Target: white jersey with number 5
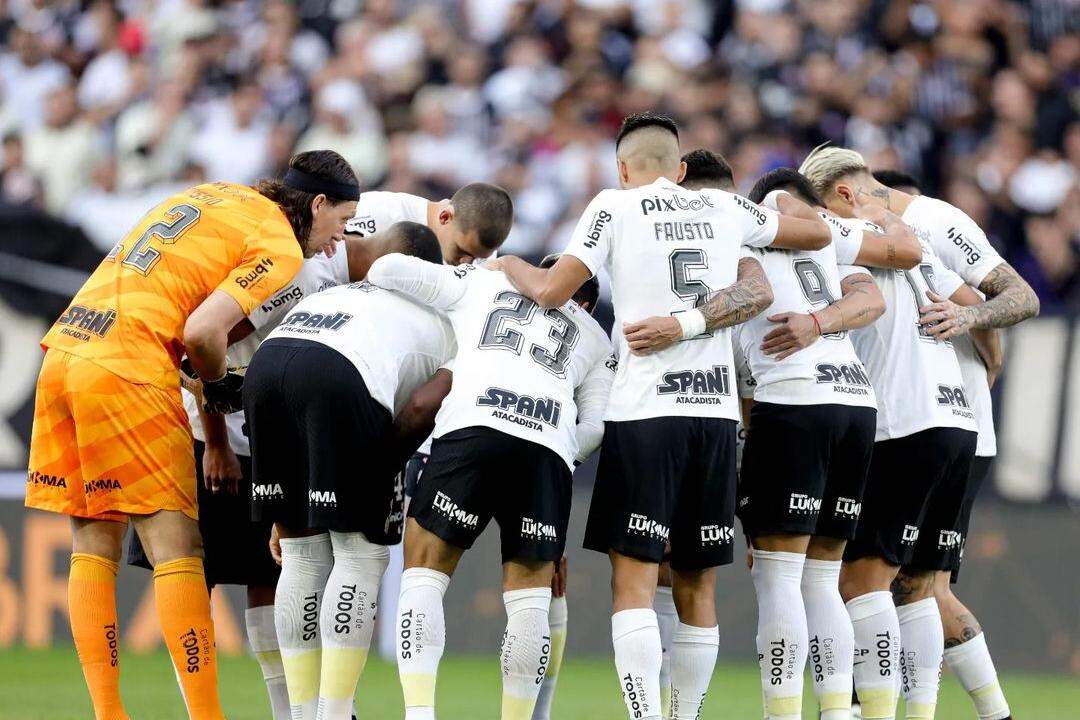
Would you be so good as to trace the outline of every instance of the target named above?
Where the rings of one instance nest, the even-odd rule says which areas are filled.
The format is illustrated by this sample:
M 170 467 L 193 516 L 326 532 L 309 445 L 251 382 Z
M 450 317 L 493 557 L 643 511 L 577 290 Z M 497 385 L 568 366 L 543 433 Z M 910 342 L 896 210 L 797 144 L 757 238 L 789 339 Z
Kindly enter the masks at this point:
M 742 246 L 765 247 L 774 240 L 778 225 L 777 214 L 739 196 L 719 190 L 687 190 L 663 177 L 651 184 L 628 190 L 604 190 L 593 199 L 576 227 L 564 253 L 578 257 L 594 275 L 605 267 L 610 276 L 615 317 L 614 333 L 619 365 L 605 420 L 626 421 L 668 416 L 739 418 L 730 332 L 727 328 L 676 343 L 665 350 L 646 356 L 631 356 L 621 325 L 655 316 L 664 316 L 701 306 L 714 293 L 735 283 Z
M 901 218 L 922 242 L 931 246 L 946 267 L 956 273 L 971 287 L 978 288 L 989 273 L 1004 261 L 975 222 L 961 210 L 946 202 L 925 196 L 913 198 Z M 995 456 L 997 451 L 991 396 L 985 367 L 969 336 L 965 334 L 954 339 L 954 345 L 971 405 L 976 414 L 979 435 L 976 456 Z
M 878 402 L 876 441 L 899 438 L 934 427 L 950 427 L 976 431 L 975 415 L 967 398 L 958 362 L 951 343 L 937 340 L 918 324 L 920 316 L 919 308 L 928 303 L 927 292 L 932 291 L 949 298 L 963 283 L 962 279 L 944 266 L 930 247 L 924 244 L 922 264 L 908 271 L 875 269 L 870 273 L 879 286 L 886 304 L 886 311 L 875 323 L 852 332 L 852 340 L 857 353 L 870 374 Z
M 453 384 L 438 413 L 433 437 L 437 439 L 450 432 L 467 427 L 484 426 L 546 447 L 559 454 L 571 468 L 578 455 L 577 427 L 580 413 L 600 419 L 614 371 L 609 339 L 592 316 L 571 301 L 556 309 L 542 310 L 535 302 L 517 293 L 504 274 L 469 265 L 456 266 L 435 265 L 412 257 L 394 254 L 379 258 L 368 273 L 371 283 L 406 294 L 429 306 L 445 311 L 454 329 L 459 349 L 453 364 Z

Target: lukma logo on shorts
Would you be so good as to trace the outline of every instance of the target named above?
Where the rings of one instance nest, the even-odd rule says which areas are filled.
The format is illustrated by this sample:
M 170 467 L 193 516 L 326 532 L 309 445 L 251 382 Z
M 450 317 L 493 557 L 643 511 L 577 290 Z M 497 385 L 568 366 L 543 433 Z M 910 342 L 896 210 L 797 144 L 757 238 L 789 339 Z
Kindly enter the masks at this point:
M 734 527 L 715 525 L 700 526 L 700 538 L 703 546 L 712 546 L 732 543 L 734 539 Z
M 309 490 L 309 504 L 319 506 L 336 506 L 337 503 L 335 491 L 331 491 Z
M 919 528 L 916 526 L 905 524 L 902 533 L 901 540 L 902 544 L 913 545 L 917 542 L 919 535 Z
M 939 530 L 938 548 L 948 550 L 954 549 L 960 547 L 962 543 L 962 534 L 955 530 Z
M 441 491 L 437 491 L 434 499 L 433 506 L 435 509 L 452 521 L 470 528 L 474 528 L 478 527 L 478 515 L 468 512 L 459 507 L 452 499 Z
M 730 396 L 730 374 L 728 366 L 715 366 L 709 370 L 688 370 L 668 372 L 662 376 L 662 382 L 657 387 L 657 395 L 677 395 L 675 404 L 720 404 L 724 397 Z
M 852 498 L 838 497 L 836 502 L 835 513 L 837 516 L 849 518 L 858 518 L 861 512 L 861 503 Z
M 521 528 L 521 537 L 528 539 L 546 541 L 553 541 L 557 540 L 557 532 L 553 524 L 543 523 L 527 517 L 522 517 Z
M 802 515 L 817 514 L 820 512 L 822 502 L 821 498 L 814 498 L 802 493 L 791 493 L 789 500 L 789 511 L 793 513 Z
M 67 488 L 66 478 L 59 476 L 45 474 L 30 470 L 27 475 L 27 485 L 42 485 L 50 487 Z
M 283 490 L 280 484 L 275 483 L 273 484 L 260 484 L 252 486 L 252 494 L 254 499 L 269 499 L 283 496 Z
M 634 534 L 641 535 L 646 535 L 656 539 L 667 541 L 669 537 L 669 528 L 641 514 L 631 513 L 629 517 L 628 531 Z
M 84 493 L 89 494 L 119 490 L 123 489 L 118 480 L 112 479 L 96 479 L 90 481 L 84 482 Z

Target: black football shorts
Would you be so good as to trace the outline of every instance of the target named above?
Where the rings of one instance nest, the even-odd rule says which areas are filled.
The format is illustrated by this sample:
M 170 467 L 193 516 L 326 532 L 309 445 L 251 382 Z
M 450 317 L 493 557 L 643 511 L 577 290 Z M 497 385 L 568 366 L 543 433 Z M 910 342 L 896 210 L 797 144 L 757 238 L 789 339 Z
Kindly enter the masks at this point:
M 606 553 L 614 551 L 626 556 L 657 563 L 665 559 L 665 546 L 670 540 L 670 563 L 675 570 L 699 570 L 732 563 L 734 533 L 736 421 L 718 418 L 662 417 L 630 421 L 606 422 L 597 475 L 585 533 L 584 548 Z

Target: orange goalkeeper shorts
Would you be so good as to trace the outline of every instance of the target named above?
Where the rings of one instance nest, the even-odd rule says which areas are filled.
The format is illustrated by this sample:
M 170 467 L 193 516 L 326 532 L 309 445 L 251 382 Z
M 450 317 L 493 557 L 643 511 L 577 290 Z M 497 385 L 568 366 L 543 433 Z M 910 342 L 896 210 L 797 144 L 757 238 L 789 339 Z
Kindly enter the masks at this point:
M 59 350 L 47 350 L 37 383 L 25 505 L 29 507 L 85 518 L 120 520 L 127 515 L 146 515 L 162 510 L 177 510 L 197 519 L 196 487 L 192 436 L 179 391 L 128 382 L 88 360 Z

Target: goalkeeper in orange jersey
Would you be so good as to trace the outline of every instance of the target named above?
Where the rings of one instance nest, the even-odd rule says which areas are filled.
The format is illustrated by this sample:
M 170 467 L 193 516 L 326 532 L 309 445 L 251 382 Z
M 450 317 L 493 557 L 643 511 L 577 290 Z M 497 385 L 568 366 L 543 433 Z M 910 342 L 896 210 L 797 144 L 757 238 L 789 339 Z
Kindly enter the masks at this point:
M 151 210 L 108 254 L 41 342 L 46 351 L 37 386 L 25 505 L 72 516 L 73 544 L 69 582 L 70 627 L 98 720 L 128 720 L 119 692 L 115 582 L 127 522 L 131 520 L 154 566 L 154 586 L 159 619 L 191 719 L 223 718 L 218 697 L 215 643 L 198 529 L 192 436 L 180 394 L 180 359 L 185 353 L 201 379 L 205 410 L 217 413 L 240 408 L 240 377 L 226 372 L 227 331 L 293 278 L 305 258 L 331 247 L 343 234 L 345 221 L 353 216 L 360 188 L 349 163 L 333 151 L 312 151 L 293 157 L 283 178 L 249 187 L 224 183 L 203 184 L 178 193 Z

